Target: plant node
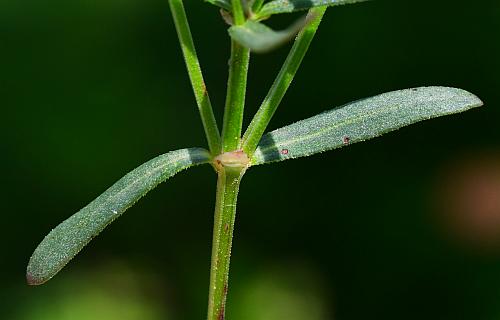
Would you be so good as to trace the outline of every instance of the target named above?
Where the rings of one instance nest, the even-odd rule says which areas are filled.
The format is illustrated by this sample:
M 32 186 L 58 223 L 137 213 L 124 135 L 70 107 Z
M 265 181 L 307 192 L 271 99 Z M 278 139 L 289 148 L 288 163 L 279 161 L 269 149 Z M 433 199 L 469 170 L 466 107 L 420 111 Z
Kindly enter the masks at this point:
M 226 167 L 231 168 L 247 168 L 249 164 L 250 160 L 246 153 L 241 150 L 236 150 L 238 151 L 226 152 L 221 154 L 214 158 L 213 164 L 217 171 L 219 171 Z

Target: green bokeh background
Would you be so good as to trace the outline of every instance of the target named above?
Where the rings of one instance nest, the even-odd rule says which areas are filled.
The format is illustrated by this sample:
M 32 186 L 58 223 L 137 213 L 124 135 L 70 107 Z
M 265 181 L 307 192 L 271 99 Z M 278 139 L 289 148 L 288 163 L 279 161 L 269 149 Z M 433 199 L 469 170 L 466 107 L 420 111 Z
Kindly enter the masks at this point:
M 497 0 L 458 1 L 425 1 L 377 1 L 329 9 L 298 75 L 270 126 L 276 128 L 353 100 L 396 89 L 430 85 L 458 86 L 476 94 L 486 103 L 486 108 L 414 125 L 378 139 L 314 157 L 254 168 L 243 178 L 234 244 L 227 318 L 239 320 L 270 319 L 385 319 L 471 319 L 500 320 L 500 245 L 458 241 L 439 218 L 440 184 L 450 169 L 465 158 L 496 157 L 500 151 L 500 4 Z M 131 169 L 161 153 L 185 147 L 206 145 L 166 0 L 24 0 L 0 1 L 0 78 L 2 198 L 1 204 L 2 230 L 0 237 L 0 319 L 27 320 L 148 319 L 203 319 L 206 312 L 215 175 L 209 165 L 184 172 L 154 190 L 99 236 L 60 274 L 42 287 L 27 287 L 24 278 L 26 264 L 37 243 L 53 227 L 86 204 Z M 217 118 L 222 118 L 230 41 L 217 9 L 199 0 L 188 0 L 186 7 Z M 252 56 L 246 124 L 258 107 L 288 51 L 286 47 L 270 54 Z M 295 17 L 285 16 L 269 22 L 276 27 L 284 27 Z

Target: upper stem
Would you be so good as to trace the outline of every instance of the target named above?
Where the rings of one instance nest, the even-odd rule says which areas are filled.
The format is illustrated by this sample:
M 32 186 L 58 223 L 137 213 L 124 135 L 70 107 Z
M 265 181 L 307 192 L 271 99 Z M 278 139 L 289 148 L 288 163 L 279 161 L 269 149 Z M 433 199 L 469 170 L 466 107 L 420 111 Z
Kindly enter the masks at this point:
M 222 166 L 218 171 L 218 176 L 214 222 L 212 250 L 210 281 L 208 312 L 208 320 L 217 320 L 224 319 L 225 307 L 228 289 L 228 280 L 231 250 L 236 210 L 236 205 L 240 182 L 245 170 L 243 167 L 232 167 Z
M 256 12 L 260 10 L 264 2 L 264 0 L 254 0 L 253 4 L 252 5 L 252 11 Z
M 244 23 L 245 23 L 245 14 L 244 9 L 242 4 L 242 0 L 231 0 L 232 10 L 235 25 L 240 25 Z
M 289 87 L 316 33 L 317 29 L 326 10 L 326 6 L 310 9 L 308 15 L 311 19 L 310 23 L 306 25 L 296 38 L 291 50 L 284 63 L 278 75 L 258 111 L 251 122 L 243 137 L 242 148 L 244 152 L 251 156 L 255 150 L 272 117 Z
M 229 71 L 227 91 L 222 133 L 222 146 L 221 153 L 238 150 L 240 147 L 242 128 L 243 116 L 245 101 L 247 81 L 248 67 L 250 55 L 249 49 L 244 47 L 231 39 L 231 55 L 229 63 Z M 242 3 L 242 0 L 231 0 L 234 23 L 239 26 L 245 22 L 245 15 Z
M 245 101 L 247 81 L 248 67 L 250 56 L 250 51 L 232 39 L 231 44 L 231 53 L 227 92 L 222 133 L 222 152 L 234 151 L 239 149 L 241 137 L 243 116 Z
M 169 0 L 171 10 L 179 39 L 192 86 L 205 132 L 210 151 L 214 155 L 220 151 L 221 140 L 219 130 L 215 118 L 210 100 L 194 45 L 186 14 L 182 0 Z

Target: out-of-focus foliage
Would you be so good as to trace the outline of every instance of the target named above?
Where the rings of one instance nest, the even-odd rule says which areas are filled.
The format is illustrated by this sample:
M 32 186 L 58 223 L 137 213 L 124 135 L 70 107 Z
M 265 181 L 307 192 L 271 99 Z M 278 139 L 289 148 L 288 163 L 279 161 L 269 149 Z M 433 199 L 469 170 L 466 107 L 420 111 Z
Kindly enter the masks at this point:
M 242 25 L 236 25 L 229 28 L 229 35 L 235 40 L 244 46 L 251 49 L 252 52 L 261 53 L 267 52 L 276 48 L 292 39 L 305 24 L 305 20 L 301 19 L 291 26 L 284 30 L 277 31 L 273 30 L 262 23 L 256 21 L 248 20 Z
M 261 9 L 258 13 L 258 16 L 265 17 L 275 14 L 289 13 L 297 11 L 305 10 L 316 7 L 321 6 L 334 6 L 350 4 L 359 2 L 368 1 L 366 0 L 272 0 L 264 4 Z
M 77 273 L 72 276 L 66 277 L 63 281 L 48 289 L 45 294 L 38 292 L 32 292 L 23 302 L 23 308 L 18 309 L 9 319 L 18 320 L 36 319 L 41 320 L 92 320 L 96 319 L 117 320 L 165 320 L 171 319 L 167 307 L 170 304 L 165 302 L 165 294 L 153 276 L 142 273 L 137 273 L 129 268 L 114 263 L 105 266 L 95 265 L 93 272 Z
M 243 320 L 252 320 L 256 319 L 265 320 L 283 319 L 296 320 L 320 320 L 331 319 L 333 315 L 329 309 L 329 298 L 325 291 L 321 272 L 316 269 L 309 268 L 299 263 L 288 261 L 278 266 L 267 266 L 259 272 L 242 280 L 243 284 L 234 295 L 229 306 L 228 318 Z

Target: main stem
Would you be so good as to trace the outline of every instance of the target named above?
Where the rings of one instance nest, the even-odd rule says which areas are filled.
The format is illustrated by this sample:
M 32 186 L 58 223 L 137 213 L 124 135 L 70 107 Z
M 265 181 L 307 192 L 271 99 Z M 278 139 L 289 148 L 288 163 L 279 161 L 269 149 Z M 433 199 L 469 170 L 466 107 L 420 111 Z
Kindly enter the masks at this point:
M 250 53 L 249 49 L 244 47 L 232 39 L 231 46 L 231 53 L 226 102 L 223 121 L 221 154 L 215 158 L 215 165 L 218 175 L 214 221 L 210 281 L 208 311 L 208 320 L 223 320 L 225 315 L 225 308 L 228 289 L 228 284 L 230 260 L 238 191 L 241 179 L 247 167 L 248 159 L 244 153 L 239 151 L 241 138 L 243 114 L 245 102 L 248 68 Z M 231 0 L 233 11 L 233 18 L 236 25 L 244 24 L 246 18 L 241 0 Z
M 231 251 L 236 209 L 236 205 L 240 182 L 245 169 L 240 167 L 232 167 L 222 166 L 218 171 L 217 193 L 214 221 L 210 282 L 208 312 L 208 320 L 220 320 L 224 319 L 226 299 L 228 290 L 228 279 Z
M 313 20 L 299 35 L 278 77 L 246 134 L 246 140 L 242 147 L 241 138 L 242 121 L 245 101 L 247 76 L 250 52 L 248 48 L 242 46 L 232 39 L 231 55 L 227 94 L 222 133 L 222 143 L 221 154 L 214 159 L 214 164 L 218 172 L 218 176 L 213 236 L 209 295 L 208 312 L 208 320 L 223 320 L 225 315 L 225 307 L 227 298 L 230 260 L 238 191 L 241 179 L 247 167 L 249 159 L 247 155 L 253 152 L 264 130 L 291 82 L 314 35 L 324 13 L 325 9 L 313 9 L 308 13 L 313 16 Z M 241 0 L 231 0 L 235 25 L 241 25 L 246 21 L 245 12 Z

